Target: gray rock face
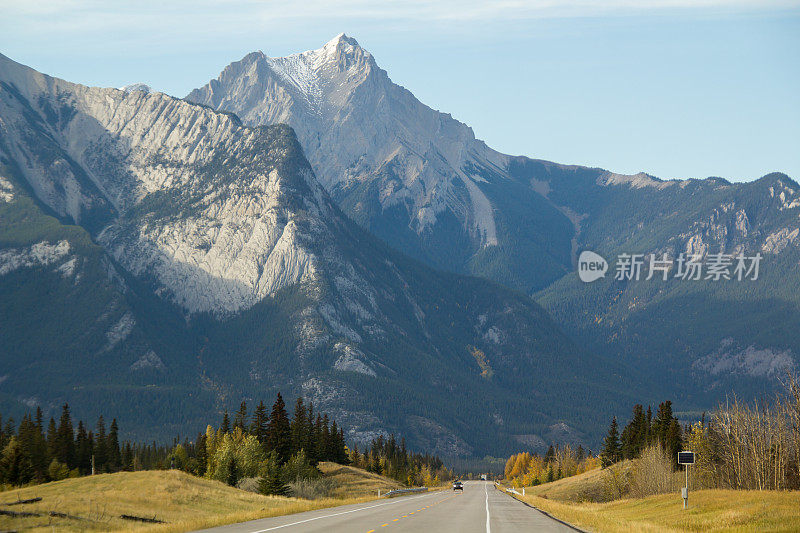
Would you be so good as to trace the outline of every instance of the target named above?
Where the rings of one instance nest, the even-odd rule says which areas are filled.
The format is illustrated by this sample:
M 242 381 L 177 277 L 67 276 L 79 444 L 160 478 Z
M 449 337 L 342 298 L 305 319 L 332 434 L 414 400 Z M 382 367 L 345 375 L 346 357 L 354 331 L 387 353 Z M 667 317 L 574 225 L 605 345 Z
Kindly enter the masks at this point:
M 733 338 L 725 338 L 720 344 L 716 351 L 697 360 L 693 364 L 694 371 L 706 372 L 710 375 L 715 376 L 730 374 L 743 374 L 756 377 L 778 377 L 793 369 L 795 365 L 794 358 L 791 350 L 783 350 L 769 347 L 759 348 L 751 345 L 743 349 L 735 343 Z
M 626 176 L 596 168 L 569 166 L 498 154 L 476 139 L 469 127 L 420 103 L 411 93 L 393 83 L 371 55 L 350 38 L 340 35 L 320 49 L 275 59 L 258 51 L 227 67 L 218 78 L 189 94 L 187 99 L 236 113 L 248 124 L 288 123 L 295 128 L 311 163 L 326 189 L 351 217 L 398 248 L 437 267 L 480 275 L 538 297 L 565 327 L 601 353 L 630 352 L 630 364 L 652 367 L 654 359 L 674 368 L 673 345 L 683 343 L 698 367 L 722 377 L 738 374 L 761 379 L 796 358 L 799 344 L 794 324 L 783 319 L 780 341 L 768 345 L 748 325 L 766 321 L 757 305 L 724 322 L 728 331 L 698 329 L 718 341 L 734 333 L 743 346 L 772 346 L 771 351 L 745 349 L 721 360 L 702 359 L 709 351 L 700 335 L 687 341 L 684 328 L 674 322 L 655 335 L 650 332 L 662 323 L 660 316 L 687 305 L 687 289 L 709 316 L 720 316 L 711 299 L 724 292 L 712 285 L 671 285 L 657 291 L 634 285 L 593 294 L 587 301 L 587 289 L 573 274 L 578 251 L 588 249 L 608 253 L 651 253 L 672 258 L 681 253 L 705 257 L 718 252 L 764 256 L 760 301 L 798 302 L 784 286 L 797 286 L 796 274 L 782 280 L 780 272 L 795 272 L 800 249 L 800 186 L 783 174 L 773 174 L 751 183 L 732 184 L 718 177 L 704 180 L 662 180 L 643 172 Z M 484 328 L 483 341 L 502 347 L 504 338 L 502 329 Z M 665 339 L 644 355 L 639 343 L 642 338 Z M 750 301 L 743 285 L 733 300 Z M 620 324 L 631 334 L 627 337 L 619 335 Z
M 27 183 L 35 196 L 63 220 L 81 225 L 80 247 L 41 239 L 5 251 L 0 260 L 0 283 L 28 268 L 57 268 L 58 281 L 71 282 L 92 266 L 93 281 L 102 275 L 111 295 L 100 310 L 88 295 L 82 303 L 97 330 L 90 347 L 76 343 L 75 352 L 87 353 L 106 368 L 98 382 L 137 383 L 141 397 L 131 393 L 132 404 L 151 393 L 154 384 L 166 402 L 181 398 L 185 389 L 200 393 L 197 417 L 234 396 L 252 398 L 279 390 L 303 395 L 347 424 L 351 434 L 363 436 L 403 431 L 432 452 L 465 453 L 494 446 L 500 436 L 474 436 L 465 428 L 491 411 L 504 419 L 506 428 L 519 423 L 534 430 L 561 418 L 562 402 L 545 407 L 535 398 L 518 398 L 515 391 L 531 387 L 578 386 L 572 367 L 595 373 L 595 365 L 559 331 L 542 309 L 527 298 L 484 281 L 431 270 L 395 251 L 346 218 L 317 179 L 292 129 L 284 125 L 247 127 L 236 116 L 155 92 L 87 87 L 52 78 L 0 56 L 0 210 L 22 204 L 18 184 Z M 368 56 L 343 37 L 321 51 L 271 63 L 298 98 L 302 88 L 304 110 L 329 118 L 353 97 L 331 87 L 385 78 Z M 437 143 L 438 163 L 427 157 L 417 159 L 420 171 L 402 186 L 419 187 L 449 161 L 477 161 L 474 155 Z M 475 141 L 468 128 L 423 107 L 418 111 L 457 144 Z M 454 197 L 475 205 L 468 174 L 445 178 L 463 186 L 465 195 L 430 193 L 452 209 Z M 40 394 L 57 387 L 67 396 L 75 373 L 52 372 Z M 320 86 L 297 74 L 314 67 L 341 77 Z M 450 400 L 455 390 L 475 391 L 477 408 L 466 411 Z M 393 398 L 435 398 L 396 409 Z M 392 138 L 403 157 L 419 157 L 398 137 Z M 475 350 L 494 374 L 486 377 L 470 350 Z M 539 383 L 541 362 L 551 367 L 546 383 Z M 476 226 L 487 243 L 491 241 L 489 226 Z M 75 301 L 65 294 L 60 306 L 68 310 Z M 14 386 L 25 391 L 25 376 L 16 376 Z M 57 345 L 63 332 L 53 332 L 48 345 Z M 563 368 L 552 361 L 571 360 Z M 359 78 L 366 64 L 367 80 Z M 68 328 L 79 333 L 83 325 Z
M 256 153 L 264 145 L 264 131 L 243 128 L 234 117 L 214 112 L 159 93 L 91 88 L 51 78 L 0 57 L 0 80 L 13 90 L 4 91 L 0 100 L 0 129 L 5 139 L 0 151 L 11 159 L 28 163 L 21 170 L 40 198 L 57 213 L 82 224 L 102 211 L 105 224 L 97 238 L 116 259 L 137 276 L 151 276 L 187 312 L 229 313 L 248 308 L 262 298 L 299 281 L 314 279 L 315 257 L 301 241 L 305 232 L 320 237 L 325 228 L 317 222 L 329 214 L 330 206 L 308 168 L 290 177 L 265 155 Z M 47 120 L 55 112 L 57 120 Z M 245 152 L 251 159 L 240 159 Z
M 798 220 L 790 214 L 800 206 L 800 198 L 789 180 L 778 180 L 770 190 L 770 214 L 755 217 L 744 201 L 728 202 L 728 197 L 744 187 L 721 180 L 661 180 L 647 174 L 623 175 L 599 169 L 562 165 L 500 154 L 479 141 L 468 126 L 421 103 L 408 91 L 392 82 L 370 53 L 359 46 L 355 40 L 342 34 L 318 49 L 275 59 L 257 51 L 226 67 L 219 77 L 187 95 L 188 100 L 235 113 L 248 125 L 286 123 L 293 127 L 321 183 L 350 217 L 397 248 L 436 267 L 483 276 L 531 295 L 572 272 L 579 247 L 591 248 L 620 240 L 624 234 L 645 240 L 651 233 L 659 235 L 653 251 L 675 246 L 688 253 L 704 255 L 713 249 L 761 251 L 772 254 L 797 247 Z M 652 217 L 653 205 L 674 205 L 694 194 L 687 205 L 667 213 L 671 226 L 669 235 Z M 632 227 L 620 229 L 613 218 L 616 209 L 631 213 Z M 681 212 L 698 210 L 698 217 L 682 217 Z
M 368 52 L 361 48 L 355 40 L 341 34 L 319 49 L 273 59 L 260 52 L 253 53 L 227 67 L 218 78 L 187 96 L 188 100 L 235 113 L 250 125 L 284 123 L 293 127 L 320 181 L 337 198 L 347 196 L 360 187 L 369 186 L 382 211 L 400 208 L 409 227 L 419 234 L 432 229 L 444 214 L 452 215 L 463 227 L 475 249 L 498 244 L 498 236 L 491 203 L 476 183 L 486 182 L 486 175 L 503 173 L 508 157 L 492 150 L 476 138 L 468 126 L 419 102 L 409 91 L 393 83 Z M 353 216 L 360 219 L 358 211 L 369 207 L 355 205 Z
M 585 287 L 570 277 L 570 260 L 581 247 L 605 252 L 757 251 L 795 266 L 798 249 L 800 188 L 785 176 L 772 176 L 751 184 L 730 184 L 722 180 L 662 181 L 645 174 L 631 176 L 501 155 L 476 139 L 469 127 L 420 103 L 390 79 L 354 40 L 341 35 L 320 49 L 277 59 L 256 52 L 227 67 L 220 77 L 186 97 L 211 109 L 140 88 L 112 89 L 91 88 L 48 77 L 0 56 L 0 164 L 14 167 L 39 200 L 60 216 L 84 226 L 121 267 L 190 317 L 201 314 L 232 321 L 284 291 L 297 300 L 276 312 L 289 340 L 276 358 L 256 343 L 242 348 L 242 376 L 224 377 L 232 390 L 278 382 L 353 417 L 352 431 L 364 435 L 381 433 L 391 425 L 374 411 L 375 419 L 353 415 L 375 407 L 358 403 L 365 388 L 394 378 L 410 391 L 430 386 L 436 395 L 481 378 L 487 385 L 486 406 L 494 396 L 534 390 L 538 396 L 522 398 L 527 408 L 484 408 L 483 425 L 515 435 L 569 436 L 567 431 L 551 424 L 574 410 L 578 395 L 565 393 L 565 383 L 581 384 L 571 373 L 587 372 L 586 383 L 606 383 L 598 375 L 607 365 L 585 360 L 531 301 L 472 281 L 428 271 L 386 248 L 344 218 L 329 193 L 348 214 L 398 247 L 411 240 L 428 253 L 466 258 L 457 267 L 532 293 L 560 278 L 542 298 L 572 331 L 626 325 L 626 316 L 651 308 L 655 318 L 627 321 L 628 327 L 662 324 L 658 307 L 666 296 L 632 289 L 620 298 L 615 290 L 596 297 L 597 312 L 586 313 Z M 795 336 L 778 343 L 740 338 L 741 348 L 698 363 L 694 369 L 712 375 L 769 376 L 786 367 L 799 351 Z M 420 442 L 448 453 L 468 453 L 475 448 L 449 423 L 462 413 L 454 410 L 437 414 L 409 413 L 401 423 Z M 71 249 L 49 250 L 59 242 L 35 241 L 0 256 L 0 271 L 52 264 L 65 277 L 78 276 Z M 168 351 L 141 347 L 124 367 L 130 376 L 165 375 L 175 368 Z M 119 349 L 136 338 L 142 315 L 130 322 L 121 310 L 103 326 L 103 342 L 96 350 Z M 0 205 L 14 201 L 20 192 L 0 174 Z M 527 412 L 541 413 L 534 427 L 515 427 Z M 551 397 L 569 398 L 550 410 L 542 406 L 552 385 Z M 682 291 L 674 291 L 675 309 L 683 305 Z M 629 338 L 662 338 L 634 331 Z M 288 362 L 285 368 L 270 366 L 278 357 Z
M 120 90 L 127 92 L 132 92 L 137 91 L 147 93 L 153 92 L 150 86 L 146 84 L 142 83 L 135 83 L 121 87 L 120 86 Z
M 373 377 L 377 375 L 374 369 L 364 362 L 365 356 L 361 351 L 341 342 L 334 345 L 334 350 L 340 355 L 334 363 L 334 368 L 341 371 L 361 373 Z
M 28 268 L 36 266 L 46 266 L 58 261 L 62 260 L 69 254 L 70 246 L 67 240 L 62 240 L 57 243 L 53 244 L 43 241 L 26 248 L 18 249 L 13 248 L 0 250 L 0 277 L 21 268 Z M 62 263 L 65 265 L 69 265 L 69 261 Z

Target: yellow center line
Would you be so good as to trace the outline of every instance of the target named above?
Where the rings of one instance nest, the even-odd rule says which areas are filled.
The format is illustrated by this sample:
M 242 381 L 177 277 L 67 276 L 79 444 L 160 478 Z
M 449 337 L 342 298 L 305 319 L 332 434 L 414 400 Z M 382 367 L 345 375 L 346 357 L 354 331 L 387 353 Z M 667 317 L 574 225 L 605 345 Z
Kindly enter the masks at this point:
M 400 518 L 393 519 L 392 522 L 398 522 L 402 518 L 408 518 L 409 516 L 422 511 L 430 508 L 434 505 L 441 503 L 455 496 L 453 495 L 429 505 L 417 510 L 417 511 L 411 512 L 407 515 L 404 515 Z M 385 523 L 379 527 L 388 527 L 391 523 Z M 367 531 L 367 533 L 375 533 L 375 529 Z

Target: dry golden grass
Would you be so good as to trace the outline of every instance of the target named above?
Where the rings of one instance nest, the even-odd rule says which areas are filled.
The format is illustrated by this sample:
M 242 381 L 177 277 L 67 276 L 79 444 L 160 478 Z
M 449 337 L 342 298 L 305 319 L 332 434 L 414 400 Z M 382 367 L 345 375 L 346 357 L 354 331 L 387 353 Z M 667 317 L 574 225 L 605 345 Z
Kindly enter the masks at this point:
M 539 496 L 526 496 L 521 499 L 565 521 L 590 531 L 615 533 L 624 532 L 676 532 L 681 531 L 714 532 L 779 532 L 800 531 L 800 492 L 776 491 L 703 490 L 690 492 L 689 509 L 683 510 L 680 494 L 667 494 L 638 499 L 626 499 L 603 503 L 579 503 L 546 499 Z
M 609 501 L 615 498 L 615 484 L 626 484 L 625 478 L 632 466 L 632 461 L 623 461 L 605 469 L 597 468 L 577 475 L 540 485 L 526 488 L 526 494 L 534 495 L 559 501 L 582 502 L 586 501 L 593 502 Z
M 370 500 L 375 497 L 333 498 L 312 501 L 289 498 L 265 496 L 236 489 L 222 483 L 192 476 L 179 471 L 125 472 L 64 480 L 0 493 L 0 504 L 42 496 L 42 502 L 1 508 L 16 511 L 34 512 L 47 515 L 51 511 L 73 515 L 81 519 L 57 518 L 48 516 L 19 518 L 0 516 L 0 530 L 49 531 L 53 528 L 63 531 L 100 531 L 143 530 L 164 532 L 189 530 L 266 517 L 275 516 Z M 163 525 L 142 524 L 119 519 L 121 514 L 155 518 L 168 522 Z
M 336 484 L 336 488 L 333 492 L 333 497 L 357 497 L 376 496 L 379 489 L 382 495 L 390 490 L 403 487 L 400 483 L 392 479 L 349 466 L 340 465 L 336 463 L 324 462 L 317 465 L 325 477 L 333 480 Z
M 565 521 L 587 530 L 601 532 L 655 532 L 700 531 L 725 532 L 800 531 L 800 492 L 712 490 L 691 491 L 688 510 L 682 510 L 682 501 L 679 491 L 637 499 L 626 495 L 624 499 L 611 498 L 616 488 L 626 492 L 626 477 L 634 465 L 633 461 L 624 461 L 604 470 L 599 468 L 571 477 L 534 487 L 526 487 L 526 496 L 519 498 Z

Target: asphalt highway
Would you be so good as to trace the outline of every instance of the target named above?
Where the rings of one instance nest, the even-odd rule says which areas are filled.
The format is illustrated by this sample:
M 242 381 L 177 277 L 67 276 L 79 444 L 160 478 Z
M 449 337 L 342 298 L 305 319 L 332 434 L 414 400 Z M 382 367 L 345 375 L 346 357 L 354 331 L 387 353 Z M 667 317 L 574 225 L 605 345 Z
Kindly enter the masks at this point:
M 450 490 L 405 496 L 360 504 L 342 506 L 278 517 L 262 519 L 213 528 L 205 531 L 223 533 L 264 533 L 273 531 L 291 533 L 297 532 L 310 533 L 367 533 L 418 532 L 489 533 L 534 532 L 575 532 L 575 530 L 555 520 L 495 489 L 492 482 L 466 481 L 463 492 Z

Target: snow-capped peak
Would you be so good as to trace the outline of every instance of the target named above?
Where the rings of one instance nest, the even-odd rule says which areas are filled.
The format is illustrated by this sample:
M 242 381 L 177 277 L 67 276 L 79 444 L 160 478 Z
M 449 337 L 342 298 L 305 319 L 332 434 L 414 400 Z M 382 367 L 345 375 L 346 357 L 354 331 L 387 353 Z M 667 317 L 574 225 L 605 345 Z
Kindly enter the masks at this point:
M 395 84 L 377 64 L 372 55 L 355 40 L 342 32 L 318 49 L 276 58 L 249 56 L 226 69 L 219 78 L 187 96 L 188 100 L 236 113 L 248 125 L 286 123 L 294 128 L 320 181 L 331 191 L 351 181 L 376 180 L 382 207 L 406 206 L 410 218 L 408 226 L 420 232 L 435 224 L 443 211 L 449 211 L 462 220 L 466 235 L 478 248 L 498 244 L 492 204 L 477 184 L 487 178 L 475 169 L 503 169 L 507 157 L 493 151 L 477 140 L 469 127 L 422 104 L 410 92 Z
M 152 88 L 148 85 L 143 83 L 136 83 L 128 85 L 118 88 L 126 93 L 137 92 L 135 91 L 142 92 L 148 94 L 152 92 Z
M 342 32 L 337 35 L 325 44 L 322 48 L 322 50 L 326 50 L 338 47 L 342 43 L 347 46 L 360 48 L 359 44 L 356 39 L 348 36 Z
M 371 66 L 374 61 L 369 53 L 360 47 L 356 40 L 341 33 L 320 48 L 282 57 L 270 57 L 262 56 L 271 70 L 287 84 L 295 88 L 303 97 L 315 114 L 324 113 L 323 108 L 331 105 L 335 108 L 339 106 L 342 95 L 349 93 L 353 86 L 364 80 L 371 70 Z

